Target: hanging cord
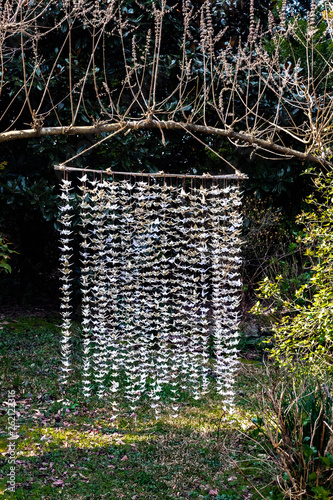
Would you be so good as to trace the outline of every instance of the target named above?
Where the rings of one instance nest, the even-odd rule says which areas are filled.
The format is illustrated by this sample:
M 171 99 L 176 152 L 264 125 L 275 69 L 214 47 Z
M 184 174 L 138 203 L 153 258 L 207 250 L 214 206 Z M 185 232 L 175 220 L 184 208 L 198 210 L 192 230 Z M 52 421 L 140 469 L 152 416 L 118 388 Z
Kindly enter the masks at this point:
M 123 131 L 126 127 L 127 126 L 123 126 L 123 127 L 116 131 L 101 139 L 101 140 L 96 143 L 95 143 L 86 149 L 80 152 L 74 156 L 70 158 L 61 164 L 63 166 L 65 166 L 67 163 L 72 161 L 78 157 L 89 151 L 99 145 L 103 142 L 109 139 L 119 133 Z
M 243 174 L 227 160 L 220 155 L 215 151 L 208 145 L 203 141 L 194 135 L 194 134 L 181 124 L 180 124 L 184 130 L 188 133 L 194 138 L 207 148 L 213 153 L 217 156 L 223 161 L 229 165 L 235 172 L 238 176 L 243 177 L 244 174 Z

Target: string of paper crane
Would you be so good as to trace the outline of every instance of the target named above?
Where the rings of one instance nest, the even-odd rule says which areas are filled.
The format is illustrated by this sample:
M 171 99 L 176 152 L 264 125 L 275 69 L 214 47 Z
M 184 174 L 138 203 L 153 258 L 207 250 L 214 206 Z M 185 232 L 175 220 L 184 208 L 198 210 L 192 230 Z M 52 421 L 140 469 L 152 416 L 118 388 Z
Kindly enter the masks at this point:
M 182 391 L 189 391 L 194 399 L 200 398 L 214 384 L 226 407 L 232 407 L 234 395 L 233 388 L 237 364 L 240 287 L 240 230 L 242 222 L 240 211 L 241 199 L 237 176 L 182 176 L 123 173 L 119 174 L 88 170 L 76 177 L 74 169 L 66 167 L 61 187 L 60 205 L 62 350 L 62 382 L 67 383 L 71 367 L 71 329 L 73 278 L 74 214 L 80 218 L 79 243 L 81 268 L 80 281 L 82 300 L 83 362 L 82 371 L 84 396 L 89 397 L 95 387 L 99 396 L 112 395 L 115 409 L 121 398 L 126 398 L 134 411 L 141 399 L 148 398 L 158 417 L 167 390 L 173 415 L 177 414 L 177 401 Z

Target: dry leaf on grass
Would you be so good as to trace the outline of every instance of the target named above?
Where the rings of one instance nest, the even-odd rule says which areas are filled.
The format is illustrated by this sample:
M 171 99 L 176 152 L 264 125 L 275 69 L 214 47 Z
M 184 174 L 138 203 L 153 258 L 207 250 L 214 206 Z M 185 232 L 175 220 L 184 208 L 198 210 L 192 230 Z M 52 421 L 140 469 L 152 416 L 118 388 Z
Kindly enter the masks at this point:
M 64 481 L 63 481 L 59 479 L 60 480 L 56 480 L 52 485 L 54 487 L 64 486 Z

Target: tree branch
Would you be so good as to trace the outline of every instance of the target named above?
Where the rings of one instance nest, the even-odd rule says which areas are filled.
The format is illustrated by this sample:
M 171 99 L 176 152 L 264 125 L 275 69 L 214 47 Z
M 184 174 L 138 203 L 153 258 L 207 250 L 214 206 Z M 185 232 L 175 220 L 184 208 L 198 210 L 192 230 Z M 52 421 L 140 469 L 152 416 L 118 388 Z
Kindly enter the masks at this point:
M 144 120 L 138 121 L 130 120 L 126 122 L 98 124 L 88 126 L 56 127 L 44 127 L 38 130 L 32 129 L 16 130 L 0 133 L 0 143 L 23 139 L 28 139 L 43 136 L 60 136 L 107 133 L 114 132 L 120 130 L 149 130 L 156 129 L 190 131 L 188 132 L 224 137 L 231 139 L 240 141 L 242 146 L 247 145 L 270 151 L 286 157 L 292 157 L 304 162 L 306 161 L 323 165 L 332 166 L 331 162 L 319 158 L 314 155 L 276 144 L 270 141 L 262 139 L 246 133 L 236 131 L 232 129 L 222 129 L 209 126 L 178 122 L 170 120 L 166 121 L 152 120 Z

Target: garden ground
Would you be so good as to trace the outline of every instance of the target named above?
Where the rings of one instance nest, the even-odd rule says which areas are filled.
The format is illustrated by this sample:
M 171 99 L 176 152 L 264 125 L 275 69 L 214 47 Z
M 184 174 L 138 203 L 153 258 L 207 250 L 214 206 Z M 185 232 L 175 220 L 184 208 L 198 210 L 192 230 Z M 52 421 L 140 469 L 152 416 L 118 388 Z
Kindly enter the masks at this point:
M 251 488 L 248 479 L 265 495 L 265 485 L 274 479 L 266 475 L 259 461 L 247 459 L 255 447 L 244 444 L 240 431 L 250 428 L 255 415 L 256 385 L 249 373 L 260 375 L 263 371 L 260 362 L 242 363 L 236 384 L 237 402 L 235 414 L 231 417 L 223 414 L 221 400 L 214 392 L 201 401 L 193 402 L 186 395 L 182 398 L 178 418 L 172 418 L 166 413 L 157 421 L 148 403 L 135 413 L 123 406 L 116 418 L 112 413 L 109 399 L 85 401 L 78 394 L 77 386 L 80 341 L 80 328 L 74 330 L 74 366 L 73 381 L 68 393 L 69 405 L 64 406 L 64 397 L 59 388 L 59 372 L 60 366 L 59 345 L 60 333 L 58 317 L 23 316 L 2 318 L 0 322 L 0 372 L 1 376 L 0 415 L 0 498 L 9 499 L 120 499 L 168 500 L 189 499 L 246 500 L 259 498 L 258 494 Z M 8 391 L 15 390 L 17 431 L 16 448 L 16 492 L 12 493 L 6 488 L 10 469 L 8 447 Z M 242 467 L 235 466 L 234 458 Z

